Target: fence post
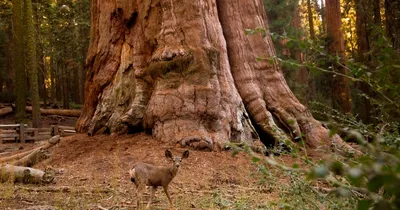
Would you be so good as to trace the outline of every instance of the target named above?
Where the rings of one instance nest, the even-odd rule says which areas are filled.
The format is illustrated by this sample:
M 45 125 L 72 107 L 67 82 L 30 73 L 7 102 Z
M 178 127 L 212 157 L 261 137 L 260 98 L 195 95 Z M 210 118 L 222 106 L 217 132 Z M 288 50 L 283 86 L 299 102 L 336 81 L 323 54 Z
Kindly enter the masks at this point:
M 63 128 L 61 128 L 61 136 L 60 134 L 61 137 L 65 136 L 65 129 Z
M 57 135 L 59 135 L 59 129 L 58 125 L 54 125 L 54 133 L 55 137 Z
M 21 143 L 25 143 L 25 128 L 24 123 L 21 123 L 20 126 L 19 130 L 20 134 L 20 141 Z

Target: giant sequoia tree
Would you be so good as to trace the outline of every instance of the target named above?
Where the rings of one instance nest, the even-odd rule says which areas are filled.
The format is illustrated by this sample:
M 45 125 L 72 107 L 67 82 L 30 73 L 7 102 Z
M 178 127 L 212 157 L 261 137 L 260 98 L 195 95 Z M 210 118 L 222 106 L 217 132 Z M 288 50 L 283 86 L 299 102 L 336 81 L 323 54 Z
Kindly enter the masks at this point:
M 200 149 L 217 149 L 223 142 L 252 142 L 260 138 L 265 144 L 273 144 L 280 139 L 305 140 L 310 148 L 330 144 L 331 140 L 326 129 L 312 117 L 309 110 L 298 101 L 289 88 L 278 65 L 268 59 L 260 60 L 256 57 L 274 58 L 275 52 L 270 36 L 261 34 L 245 35 L 244 30 L 267 26 L 267 18 L 261 0 L 191 0 L 152 0 L 140 1 L 122 0 L 118 1 L 92 1 L 91 9 L 92 15 L 91 41 L 87 59 L 88 71 L 85 90 L 85 102 L 81 116 L 76 126 L 78 131 L 87 132 L 91 135 L 105 132 L 114 133 L 126 133 L 144 129 L 152 132 L 153 136 L 167 143 L 175 143 Z M 339 140 L 336 135 L 333 140 Z

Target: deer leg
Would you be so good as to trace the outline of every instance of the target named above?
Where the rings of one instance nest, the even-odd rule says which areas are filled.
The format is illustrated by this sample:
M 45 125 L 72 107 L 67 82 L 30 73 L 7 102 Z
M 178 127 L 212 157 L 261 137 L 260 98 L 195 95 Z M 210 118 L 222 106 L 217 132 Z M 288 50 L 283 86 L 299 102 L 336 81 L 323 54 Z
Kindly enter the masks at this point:
M 168 190 L 168 186 L 163 186 L 164 191 L 167 196 L 168 199 L 170 203 L 170 207 L 172 207 L 169 209 L 174 209 L 173 203 L 169 194 Z
M 145 190 L 145 185 L 137 185 L 136 195 L 137 199 L 137 209 L 139 210 L 141 209 L 141 205 L 143 194 Z
M 150 204 L 151 206 L 152 199 L 154 196 L 157 189 L 158 188 L 153 186 L 151 189 L 151 192 L 150 197 L 148 203 L 146 207 L 146 209 L 150 209 Z

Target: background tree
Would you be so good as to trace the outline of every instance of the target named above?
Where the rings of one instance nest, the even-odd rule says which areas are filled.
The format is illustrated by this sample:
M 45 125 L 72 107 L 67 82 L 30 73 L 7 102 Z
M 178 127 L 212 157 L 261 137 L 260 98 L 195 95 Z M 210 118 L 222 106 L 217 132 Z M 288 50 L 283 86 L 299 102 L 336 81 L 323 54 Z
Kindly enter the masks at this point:
M 32 127 L 41 127 L 40 103 L 39 92 L 38 78 L 36 56 L 35 28 L 33 20 L 32 2 L 29 0 L 24 0 L 24 24 L 26 29 L 25 32 L 25 68 L 29 75 L 30 89 L 30 93 L 32 104 Z
M 0 1 L 0 98 L 3 98 L 6 102 L 11 102 L 15 101 L 14 94 L 14 87 L 12 67 L 12 62 L 13 62 L 11 54 L 12 44 L 11 40 L 13 35 L 12 26 L 12 11 L 11 9 L 12 5 L 11 1 Z
M 36 47 L 36 68 L 38 72 L 38 82 L 40 99 L 45 107 L 50 97 L 53 106 L 61 106 L 62 103 L 66 109 L 70 106 L 78 109 L 83 102 L 83 86 L 85 74 L 85 60 L 87 48 L 89 40 L 90 17 L 89 1 L 72 1 L 36 0 L 32 2 L 32 15 L 34 23 L 34 30 L 33 34 Z M 14 77 L 15 70 L 11 63 L 14 62 L 21 64 L 20 60 L 17 62 L 10 56 L 19 50 L 14 45 L 14 38 L 10 39 L 9 36 L 14 36 L 15 32 L 11 33 L 13 24 L 11 24 L 12 16 L 12 2 L 9 0 L 2 0 L 0 3 L 1 10 L 0 15 L 0 20 L 2 31 L 0 39 L 0 44 L 1 48 L 0 59 L 4 59 L 0 75 L 0 83 L 5 84 L 0 87 L 0 94 L 5 97 L 0 97 L 0 102 L 14 102 L 15 93 L 11 93 L 15 84 L 11 79 L 20 79 L 26 81 L 31 81 L 27 75 L 23 76 Z M 29 91 L 16 91 L 16 93 L 24 93 L 25 97 L 32 98 Z M 25 11 L 22 7 L 21 12 Z M 58 100 L 55 99 L 58 94 Z
M 398 52 L 400 55 L 400 19 L 399 21 L 400 13 L 400 1 L 396 0 L 386 0 L 384 1 L 385 9 L 386 29 L 386 33 L 387 35 L 391 40 L 394 47 Z
M 293 43 L 289 40 L 300 40 L 304 38 L 306 28 L 301 24 L 302 20 L 301 15 L 301 8 L 298 0 L 286 0 L 282 1 L 270 0 L 264 0 L 264 5 L 268 18 L 269 30 L 272 35 L 275 48 L 278 56 L 284 59 L 289 59 L 301 63 L 304 61 L 304 54 L 300 49 L 293 47 Z M 282 65 L 282 70 L 290 88 L 296 95 L 302 103 L 307 103 L 307 99 L 309 76 L 309 71 L 305 68 L 299 68 L 288 65 Z
M 24 52 L 23 48 L 24 42 L 24 37 L 23 14 L 23 4 L 22 0 L 13 0 L 12 8 L 13 20 L 13 54 L 12 52 L 13 58 L 13 66 L 15 73 L 15 88 L 16 102 L 15 104 L 16 108 L 16 112 L 15 116 L 17 121 L 22 121 L 26 119 L 25 109 L 26 103 L 25 99 L 26 89 L 26 76 L 24 66 Z
M 345 60 L 345 51 L 344 38 L 342 28 L 340 0 L 331 0 L 326 2 L 326 17 L 327 29 L 328 51 L 333 57 L 337 57 L 338 59 L 330 64 L 331 70 L 347 76 L 347 71 L 344 66 Z M 333 107 L 345 113 L 350 113 L 352 109 L 352 105 L 348 78 L 335 75 L 332 79 L 332 101 Z

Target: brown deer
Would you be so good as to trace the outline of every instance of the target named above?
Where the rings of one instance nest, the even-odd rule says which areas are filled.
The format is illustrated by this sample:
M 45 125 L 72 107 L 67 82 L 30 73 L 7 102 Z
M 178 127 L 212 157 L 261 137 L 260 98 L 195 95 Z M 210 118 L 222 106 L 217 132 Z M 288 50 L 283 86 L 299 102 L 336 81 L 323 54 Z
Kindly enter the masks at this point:
M 174 209 L 172 201 L 168 191 L 168 185 L 176 175 L 180 166 L 180 162 L 184 159 L 189 158 L 189 151 L 187 150 L 183 152 L 182 157 L 173 157 L 171 152 L 169 150 L 165 150 L 165 155 L 167 159 L 173 162 L 172 167 L 166 167 L 156 166 L 149 164 L 140 162 L 135 164 L 129 172 L 131 181 L 136 185 L 137 203 L 137 209 L 140 209 L 141 202 L 143 194 L 147 186 L 151 186 L 151 192 L 149 200 L 146 209 L 150 209 L 151 203 L 158 186 L 162 186 L 167 197 L 170 203 L 171 209 Z

